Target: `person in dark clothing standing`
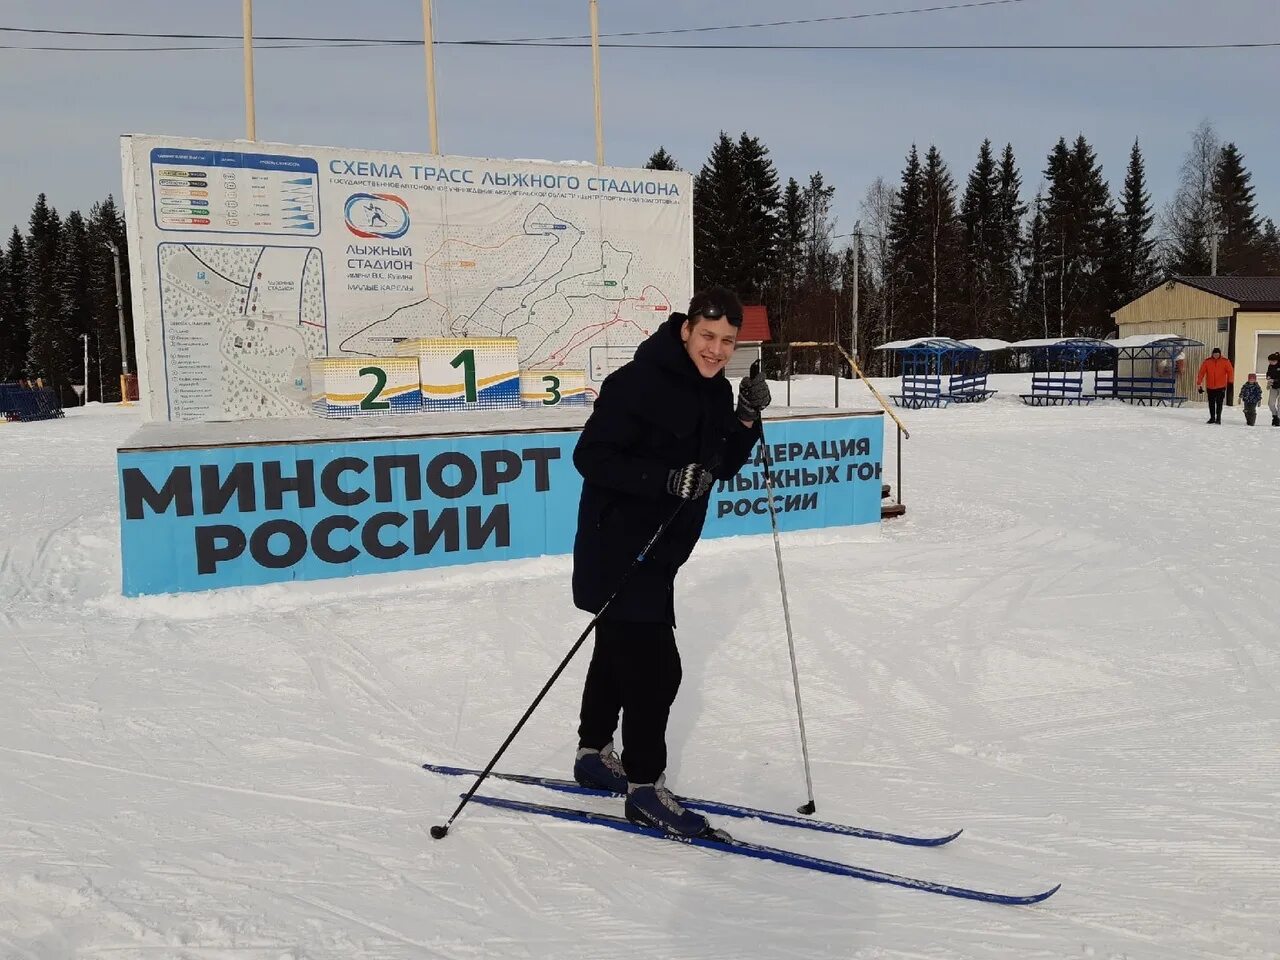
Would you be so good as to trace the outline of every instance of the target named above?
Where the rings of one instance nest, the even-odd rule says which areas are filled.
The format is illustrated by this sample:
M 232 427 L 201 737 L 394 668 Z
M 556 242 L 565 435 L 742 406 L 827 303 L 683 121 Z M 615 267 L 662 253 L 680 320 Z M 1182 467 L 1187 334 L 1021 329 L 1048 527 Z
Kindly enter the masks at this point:
M 683 675 L 674 633 L 674 580 L 701 536 L 712 484 L 737 474 L 761 436 L 760 413 L 772 400 L 763 374 L 741 380 L 736 408 L 724 369 L 735 348 L 743 310 L 734 292 L 716 287 L 694 295 L 687 314 L 674 313 L 637 349 L 634 359 L 606 379 L 576 448 L 573 461 L 584 479 L 574 551 L 573 592 L 576 607 L 596 615 L 622 583 L 623 587 L 596 625 L 594 647 L 583 692 L 574 776 L 580 784 L 625 793 L 627 818 L 677 835 L 696 836 L 711 830 L 705 818 L 680 806 L 665 785 L 667 720 Z M 645 560 L 627 578 L 627 571 L 663 522 L 674 517 Z M 620 760 L 612 748 L 620 714 L 624 750 Z
M 1280 352 L 1271 354 L 1267 357 L 1269 362 L 1266 372 L 1266 376 L 1268 384 L 1268 404 L 1272 417 L 1271 426 L 1280 426 Z

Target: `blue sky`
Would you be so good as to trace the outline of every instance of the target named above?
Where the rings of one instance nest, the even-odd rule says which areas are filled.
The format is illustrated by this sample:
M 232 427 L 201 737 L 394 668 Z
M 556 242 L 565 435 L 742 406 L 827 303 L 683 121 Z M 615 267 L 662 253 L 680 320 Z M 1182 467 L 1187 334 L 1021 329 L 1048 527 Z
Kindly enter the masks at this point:
M 835 211 L 841 232 L 851 227 L 866 185 L 879 175 L 896 181 L 910 143 L 937 143 L 961 185 L 983 137 L 1014 145 L 1028 197 L 1035 192 L 1046 155 L 1059 136 L 1088 136 L 1116 189 L 1135 135 L 1147 154 L 1151 188 L 1160 207 L 1171 196 L 1191 129 L 1206 118 L 1245 152 L 1263 212 L 1280 219 L 1280 48 L 1252 51 L 1168 52 L 832 52 L 602 51 L 606 152 L 610 164 L 639 165 L 662 143 L 687 170 L 700 166 L 718 130 L 749 131 L 766 142 L 784 179 L 820 169 L 837 188 Z M 0 229 L 25 220 L 37 192 L 44 190 L 62 213 L 121 189 L 117 136 L 129 132 L 236 138 L 244 132 L 240 53 L 236 50 L 177 53 L 59 53 L 0 50 Z M 1280 4 L 1273 0 L 1026 0 L 987 8 L 668 38 L 677 42 L 888 43 L 1111 43 L 1280 41 Z M 437 57 L 441 147 L 447 154 L 589 160 L 595 157 L 589 50 L 441 47 Z M 262 140 L 426 152 L 428 138 L 422 49 L 376 48 L 257 52 L 257 134 Z M 60 0 L 7 0 L 0 9 L 0 26 L 164 32 L 237 33 L 241 25 L 238 0 Z M 956 0 L 700 0 L 600 0 L 602 32 L 661 29 L 906 9 Z M 421 38 L 421 7 L 418 0 L 256 0 L 256 33 Z M 587 0 L 436 0 L 437 39 L 503 38 L 586 33 Z M 77 39 L 0 34 L 0 43 L 76 43 Z

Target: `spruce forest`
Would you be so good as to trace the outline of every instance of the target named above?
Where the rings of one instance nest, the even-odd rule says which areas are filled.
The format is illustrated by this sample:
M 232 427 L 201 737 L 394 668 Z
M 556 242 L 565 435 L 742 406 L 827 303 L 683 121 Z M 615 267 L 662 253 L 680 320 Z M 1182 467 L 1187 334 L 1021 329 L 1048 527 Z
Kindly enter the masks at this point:
M 895 179 L 876 178 L 855 201 L 837 197 L 821 171 L 784 181 L 759 137 L 721 132 L 694 178 L 694 286 L 727 285 L 747 302 L 767 305 L 773 337 L 777 342 L 852 340 L 856 282 L 858 351 L 865 370 L 876 343 L 919 336 L 1023 338 L 1080 335 L 1104 337 L 1113 330 L 1109 314 L 1168 275 L 1280 276 L 1280 241 L 1275 220 L 1259 211 L 1244 153 L 1205 122 L 1192 134 L 1175 194 L 1158 207 L 1148 188 L 1142 146 L 1135 140 L 1117 188 L 1109 181 L 1094 149 L 1083 135 L 1059 139 L 1042 163 L 1025 172 L 1010 146 L 983 140 L 962 185 L 937 147 L 911 146 Z M 38 378 L 74 403 L 71 385 L 81 383 L 88 344 L 88 400 L 118 401 L 121 360 L 112 243 L 119 250 L 130 365 L 134 366 L 125 224 L 114 197 L 62 216 L 43 193 L 36 199 L 25 230 L 15 225 L 0 246 L 0 381 Z M 651 169 L 679 169 L 676 159 L 661 146 L 645 165 Z

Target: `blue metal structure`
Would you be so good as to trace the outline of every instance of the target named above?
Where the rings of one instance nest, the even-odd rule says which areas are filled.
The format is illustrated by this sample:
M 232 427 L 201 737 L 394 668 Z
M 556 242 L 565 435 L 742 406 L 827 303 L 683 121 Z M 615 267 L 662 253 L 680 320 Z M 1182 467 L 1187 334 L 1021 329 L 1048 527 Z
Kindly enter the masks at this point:
M 1116 353 L 1114 370 L 1096 374 L 1095 395 L 1100 399 L 1115 399 L 1140 405 L 1159 405 L 1180 406 L 1188 398 L 1177 395 L 1178 361 L 1187 349 L 1205 346 L 1203 342 L 1187 337 L 1171 335 L 1137 335 L 1108 343 Z
M 987 388 L 987 352 L 971 344 L 945 337 L 935 337 L 885 343 L 875 349 L 894 352 L 900 366 L 901 392 L 890 397 L 897 406 L 915 409 L 926 407 L 944 407 L 952 403 L 983 402 L 997 391 Z
M 0 383 L 0 417 L 8 421 L 30 421 L 59 418 L 65 416 L 56 391 L 47 388 L 30 386 L 25 383 Z
M 1081 337 L 1021 341 L 1012 345 L 1012 349 L 1030 353 L 1032 373 L 1032 393 L 1019 395 L 1025 404 L 1034 406 L 1055 405 L 1086 405 L 1096 399 L 1096 393 L 1086 391 L 1086 376 L 1094 370 L 1099 357 L 1113 350 L 1105 341 Z

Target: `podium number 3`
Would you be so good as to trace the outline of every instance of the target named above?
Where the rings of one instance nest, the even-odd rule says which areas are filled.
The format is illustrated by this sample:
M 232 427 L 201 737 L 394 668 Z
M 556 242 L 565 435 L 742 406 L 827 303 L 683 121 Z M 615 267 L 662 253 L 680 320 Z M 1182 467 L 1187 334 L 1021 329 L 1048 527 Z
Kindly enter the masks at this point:
M 387 377 L 386 371 L 379 367 L 369 366 L 359 370 L 359 377 L 370 375 L 375 377 L 376 383 L 372 390 L 364 397 L 360 404 L 360 410 L 385 410 L 390 408 L 391 404 L 386 401 L 381 401 L 377 399 L 386 385 Z
M 561 402 L 562 396 L 560 392 L 561 382 L 559 378 L 553 375 L 546 375 L 542 377 L 543 383 L 548 385 L 547 392 L 551 395 L 550 399 L 543 400 L 543 405 L 556 405 Z

